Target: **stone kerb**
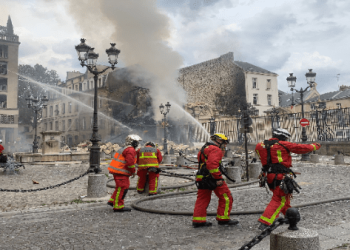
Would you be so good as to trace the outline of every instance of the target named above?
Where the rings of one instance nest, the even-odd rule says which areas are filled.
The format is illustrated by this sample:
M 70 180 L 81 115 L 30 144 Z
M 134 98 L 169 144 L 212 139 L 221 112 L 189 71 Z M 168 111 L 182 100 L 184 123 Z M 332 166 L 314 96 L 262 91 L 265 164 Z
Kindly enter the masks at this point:
M 285 249 L 292 250 L 319 250 L 320 248 L 319 236 L 317 232 L 307 229 L 299 227 L 299 230 L 289 230 L 285 227 L 280 227 L 271 232 L 270 239 L 270 250 L 287 250 Z
M 226 168 L 228 176 L 232 179 L 235 180 L 235 184 L 240 183 L 241 183 L 241 167 L 228 167 Z M 229 184 L 234 184 L 233 182 L 227 179 L 226 178 L 226 182 Z

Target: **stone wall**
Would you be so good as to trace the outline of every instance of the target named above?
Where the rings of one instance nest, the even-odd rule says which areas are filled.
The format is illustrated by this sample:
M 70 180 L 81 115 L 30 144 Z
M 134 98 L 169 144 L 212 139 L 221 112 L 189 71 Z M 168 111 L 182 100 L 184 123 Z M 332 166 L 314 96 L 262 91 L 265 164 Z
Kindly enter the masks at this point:
M 245 97 L 245 82 L 243 70 L 233 63 L 234 59 L 233 52 L 226 53 L 218 58 L 207 61 L 187 67 L 180 69 L 178 81 L 187 93 L 187 103 L 197 103 L 202 102 L 208 104 L 211 108 L 215 108 L 215 103 L 218 99 L 218 95 L 225 94 L 233 98 L 239 92 L 239 97 Z

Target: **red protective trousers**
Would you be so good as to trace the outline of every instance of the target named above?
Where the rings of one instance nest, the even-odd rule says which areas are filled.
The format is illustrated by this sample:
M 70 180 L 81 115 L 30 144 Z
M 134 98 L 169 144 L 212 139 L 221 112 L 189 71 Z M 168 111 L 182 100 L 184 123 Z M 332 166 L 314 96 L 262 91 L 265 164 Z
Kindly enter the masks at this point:
M 207 208 L 210 202 L 211 198 L 212 190 L 219 199 L 219 201 L 216 220 L 221 221 L 228 221 L 230 218 L 230 214 L 232 207 L 233 199 L 230 191 L 227 186 L 225 181 L 222 186 L 219 186 L 213 190 L 203 189 L 198 189 L 197 198 L 195 205 L 193 216 L 193 222 L 202 223 L 206 222 Z
M 267 225 L 271 225 L 281 212 L 285 215 L 287 209 L 291 207 L 290 204 L 290 194 L 286 194 L 282 191 L 278 185 L 275 189 L 271 190 L 273 193 L 272 199 L 266 208 L 264 212 L 258 221 Z
M 123 208 L 124 208 L 124 199 L 128 191 L 130 184 L 129 176 L 117 174 L 113 174 L 116 186 L 115 190 L 111 197 L 109 201 L 111 203 L 113 203 L 113 209 L 115 210 L 119 210 Z
M 137 176 L 138 174 L 139 178 L 137 184 L 137 191 L 143 192 L 147 179 L 147 172 L 148 174 L 149 190 L 149 194 L 157 194 L 158 183 L 159 177 L 159 173 L 152 172 L 148 172 L 148 168 L 144 169 L 138 169 Z

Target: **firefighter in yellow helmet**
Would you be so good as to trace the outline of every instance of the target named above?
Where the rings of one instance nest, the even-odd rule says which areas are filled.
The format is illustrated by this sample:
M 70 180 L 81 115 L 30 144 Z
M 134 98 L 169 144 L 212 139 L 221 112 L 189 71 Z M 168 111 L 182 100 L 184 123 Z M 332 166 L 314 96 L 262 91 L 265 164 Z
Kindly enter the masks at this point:
M 193 216 L 193 227 L 204 227 L 211 226 L 212 222 L 207 222 L 207 208 L 210 202 L 212 191 L 215 193 L 219 200 L 216 219 L 219 225 L 224 225 L 231 226 L 236 225 L 240 222 L 230 219 L 230 214 L 232 207 L 233 199 L 231 193 L 226 184 L 219 169 L 226 146 L 229 142 L 228 138 L 223 134 L 217 133 L 211 136 L 211 142 L 207 142 L 198 153 L 199 169 L 196 176 L 196 184 L 198 188 L 197 199 L 195 205 Z

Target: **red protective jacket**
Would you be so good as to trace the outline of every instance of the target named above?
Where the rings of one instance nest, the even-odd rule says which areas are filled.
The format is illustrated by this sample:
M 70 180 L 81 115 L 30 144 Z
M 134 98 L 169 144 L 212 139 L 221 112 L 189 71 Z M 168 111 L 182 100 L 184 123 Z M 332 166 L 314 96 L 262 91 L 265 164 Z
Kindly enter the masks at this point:
M 290 154 L 290 153 L 303 154 L 308 153 L 312 151 L 320 149 L 320 145 L 316 143 L 310 144 L 301 144 L 293 143 L 286 141 L 280 141 L 276 138 L 272 138 L 268 140 L 270 141 L 273 140 L 277 140 L 280 145 L 276 144 L 271 146 L 270 148 L 271 156 L 271 161 L 273 164 L 278 163 L 282 163 L 285 167 L 290 168 L 292 165 L 292 158 Z M 259 157 L 263 166 L 267 164 L 267 151 L 263 142 L 257 144 L 255 150 Z M 290 152 L 289 152 L 285 149 L 287 148 Z
M 4 149 L 4 148 L 0 143 L 0 154 L 2 154 L 2 152 Z
M 162 157 L 161 153 L 159 149 L 157 149 L 157 158 L 159 165 L 161 163 L 163 158 Z M 138 149 L 137 152 L 137 162 L 139 162 L 139 155 L 140 149 Z M 151 146 L 145 146 L 148 147 L 153 147 Z
M 122 153 L 122 154 L 125 158 L 126 162 L 126 167 L 133 166 L 135 161 L 135 157 L 137 153 L 133 147 L 127 147 Z M 131 168 L 128 168 L 128 172 L 129 170 L 132 174 L 135 173 L 135 167 Z
M 207 169 L 208 169 L 211 174 L 214 178 L 215 179 L 223 179 L 222 176 L 222 175 L 219 169 L 219 165 L 221 162 L 223 155 L 222 151 L 219 147 L 212 145 L 210 145 L 204 149 L 204 153 L 207 157 L 207 160 L 205 161 L 205 157 L 202 155 L 201 157 L 201 151 L 199 151 L 197 157 L 198 161 L 204 162 L 206 162 Z

